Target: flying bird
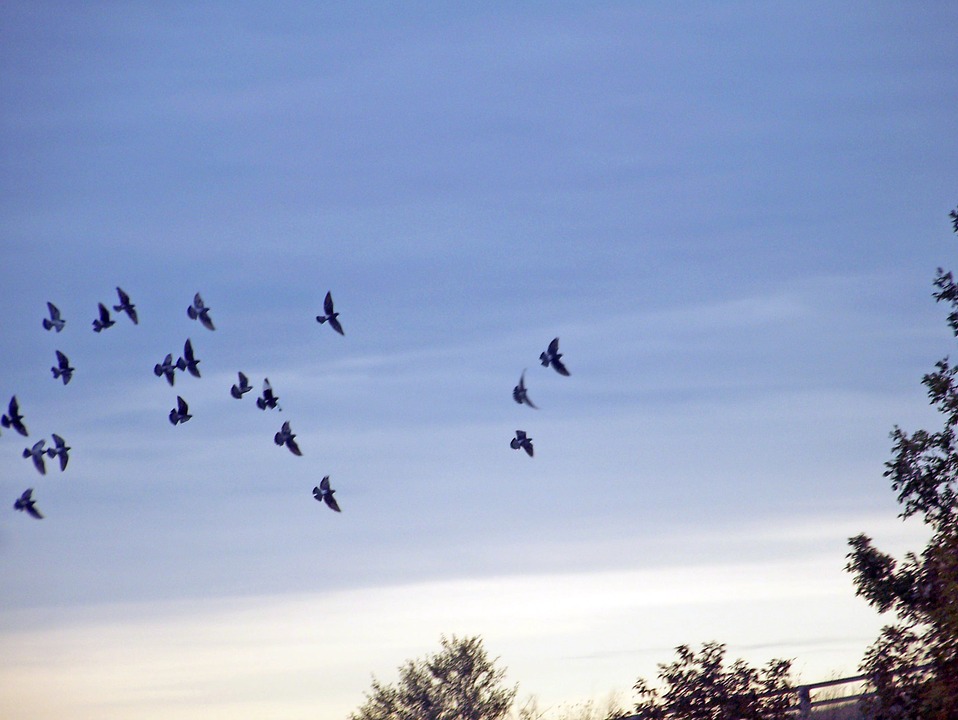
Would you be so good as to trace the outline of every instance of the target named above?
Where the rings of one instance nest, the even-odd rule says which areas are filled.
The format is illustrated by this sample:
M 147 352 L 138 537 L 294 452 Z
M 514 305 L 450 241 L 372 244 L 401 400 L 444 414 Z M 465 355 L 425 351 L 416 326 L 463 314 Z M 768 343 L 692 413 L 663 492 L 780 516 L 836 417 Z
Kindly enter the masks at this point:
M 290 421 L 284 422 L 280 431 L 275 434 L 274 439 L 275 444 L 279 446 L 285 445 L 294 455 L 300 456 L 303 454 L 295 441 L 296 436 L 291 430 Z
M 533 451 L 532 438 L 527 436 L 526 432 L 522 430 L 516 430 L 516 437 L 511 440 L 510 444 L 513 449 L 523 449 L 531 458 L 533 455 Z
M 331 489 L 328 475 L 323 477 L 319 485 L 313 488 L 313 496 L 318 501 L 324 502 L 328 507 L 337 512 L 341 512 L 340 508 L 334 496 L 335 490 Z
M 325 315 L 320 315 L 316 316 L 316 320 L 321 324 L 328 322 L 333 329 L 341 335 L 345 335 L 343 329 L 338 319 L 339 313 L 334 311 L 334 306 L 331 292 L 328 291 L 324 300 L 324 311 Z
M 33 489 L 29 488 L 23 492 L 19 498 L 15 502 L 13 506 L 15 510 L 28 512 L 28 514 L 37 519 L 43 519 L 44 516 L 36 509 L 35 502 L 32 498 Z
M 178 365 L 172 361 L 172 353 L 168 353 L 162 363 L 155 364 L 154 369 L 154 374 L 158 377 L 165 376 L 167 381 L 170 386 L 173 386 L 175 381 L 175 371 Z
M 49 319 L 45 318 L 42 321 L 43 326 L 46 330 L 55 329 L 58 333 L 62 330 L 65 324 L 65 320 L 62 319 L 59 309 L 52 302 L 47 302 L 47 305 L 50 317 Z
M 112 306 L 115 312 L 125 312 L 133 322 L 134 324 L 138 324 L 138 317 L 135 309 L 135 305 L 131 303 L 128 294 L 119 287 L 116 288 L 120 304 Z
M 198 319 L 204 327 L 210 330 L 215 330 L 214 325 L 209 315 L 209 309 L 205 304 L 199 292 L 194 295 L 193 303 L 187 309 L 188 316 L 192 319 Z
M 256 399 L 256 403 L 259 408 L 264 411 L 268 408 L 282 410 L 278 405 L 278 396 L 275 395 L 267 377 L 263 382 L 263 387 L 262 396 Z
M 75 369 L 69 365 L 69 360 L 65 354 L 58 350 L 56 350 L 56 355 L 58 363 L 58 366 L 51 367 L 52 374 L 54 379 L 61 378 L 64 385 L 70 382 Z
M 233 398 L 241 399 L 244 394 L 252 390 L 252 386 L 250 385 L 247 377 L 241 370 L 238 374 L 238 383 L 232 385 L 230 391 Z
M 60 436 L 54 433 L 52 437 L 55 444 L 55 448 L 49 448 L 45 450 L 48 457 L 53 458 L 58 457 L 61 472 L 65 470 L 69 459 L 69 452 L 71 449 Z
M 186 370 L 195 377 L 199 378 L 200 374 L 198 367 L 200 360 L 195 358 L 194 351 L 189 337 L 184 346 L 184 355 L 179 358 L 176 363 L 176 367 L 182 371 Z
M 41 439 L 34 444 L 31 448 L 25 448 L 22 453 L 24 458 L 32 458 L 34 466 L 42 474 L 46 474 L 46 469 L 44 460 L 45 448 L 44 450 L 45 439 Z
M 525 370 L 522 371 L 518 385 L 514 387 L 512 395 L 516 403 L 521 404 L 526 404 L 535 409 L 538 409 L 536 405 L 528 398 L 527 391 L 524 382 L 524 378 Z
M 571 375 L 565 366 L 561 361 L 562 354 L 558 352 L 559 337 L 555 337 L 550 343 L 547 350 L 539 355 L 542 366 L 547 367 L 551 365 L 558 373 L 565 376 Z
M 188 404 L 186 402 L 181 396 L 177 396 L 177 407 L 173 408 L 169 414 L 169 420 L 174 425 L 188 421 L 192 416 L 189 412 Z
M 8 406 L 8 412 L 0 417 L 0 424 L 4 427 L 14 429 L 23 436 L 28 436 L 28 432 L 23 422 L 23 417 L 19 412 L 19 408 L 16 396 L 12 396 Z
M 93 326 L 94 332 L 100 333 L 99 332 L 114 325 L 115 321 L 111 319 L 108 308 L 102 303 L 98 303 L 99 313 L 99 317 L 92 322 Z

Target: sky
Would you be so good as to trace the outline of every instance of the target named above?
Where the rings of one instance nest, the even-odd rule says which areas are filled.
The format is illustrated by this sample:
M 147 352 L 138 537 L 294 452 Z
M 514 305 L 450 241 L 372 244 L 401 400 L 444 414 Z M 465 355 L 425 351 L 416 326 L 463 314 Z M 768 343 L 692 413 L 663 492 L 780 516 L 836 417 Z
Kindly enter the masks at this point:
M 844 568 L 848 537 L 865 531 L 883 551 L 921 550 L 921 523 L 902 523 L 884 472 L 892 428 L 936 427 L 919 380 L 955 342 L 930 294 L 936 266 L 954 267 L 955 244 L 947 214 L 956 204 L 958 61 L 955 3 L 561 3 L 11 2 L 0 8 L 0 406 L 16 394 L 31 436 L 0 434 L 0 685 L 3 718 L 345 718 L 362 703 L 373 676 L 390 683 L 403 662 L 438 650 L 441 635 L 479 635 L 520 692 L 551 712 L 614 694 L 627 706 L 637 677 L 651 679 L 677 646 L 715 640 L 755 665 L 786 657 L 805 683 L 850 674 L 885 621 L 861 600 Z M 56 432 L 72 447 L 68 468 L 40 475 L 21 451 Z M 191 338 L 202 377 L 178 374 L 172 388 L 151 368 Z M 130 294 L 140 316 L 94 334 L 97 303 L 115 304 L 117 285 Z M 538 365 L 539 353 L 557 336 L 570 377 Z M 311 489 L 329 474 L 342 514 L 314 501 Z M 252 400 L 268 376 L 283 410 L 259 411 Z M 330 290 L 346 335 L 315 321 Z M 212 333 L 185 313 L 196 291 L 211 309 Z M 13 500 L 31 486 L 43 521 L 12 511 Z M 296 432 L 302 458 L 272 443 L 284 420 Z M 56 349 L 77 369 L 68 386 L 51 377 Z M 61 334 L 42 329 L 50 300 L 68 321 Z M 180 394 L 194 417 L 175 428 L 167 418 Z M 533 459 L 508 445 L 518 428 L 533 437 Z M 522 371 L 536 411 L 510 397 Z M 242 370 L 255 390 L 239 401 L 228 393 Z

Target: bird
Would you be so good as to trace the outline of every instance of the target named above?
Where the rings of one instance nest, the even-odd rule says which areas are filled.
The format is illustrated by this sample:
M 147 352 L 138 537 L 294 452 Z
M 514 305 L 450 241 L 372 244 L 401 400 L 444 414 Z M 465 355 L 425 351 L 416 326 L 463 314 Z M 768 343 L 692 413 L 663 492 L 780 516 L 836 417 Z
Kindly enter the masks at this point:
M 192 319 L 198 319 L 204 327 L 212 331 L 216 329 L 209 315 L 209 309 L 205 304 L 199 292 L 194 295 L 193 303 L 187 309 L 188 316 Z
M 169 420 L 174 425 L 188 421 L 192 416 L 189 412 L 188 404 L 186 402 L 181 396 L 177 396 L 177 407 L 173 408 L 169 414 Z
M 519 384 L 514 387 L 512 395 L 516 403 L 521 404 L 526 404 L 534 409 L 538 409 L 536 405 L 528 398 L 527 390 L 524 384 L 524 378 L 525 370 L 521 373 Z
M 295 440 L 296 435 L 291 430 L 290 421 L 284 422 L 280 431 L 275 434 L 274 439 L 275 444 L 279 446 L 285 445 L 294 455 L 301 456 L 302 452 Z
M 524 449 L 527 454 L 532 458 L 534 450 L 533 452 L 532 438 L 527 436 L 526 432 L 522 430 L 516 430 L 516 437 L 511 440 L 510 444 L 513 449 Z
M 28 432 L 26 427 L 23 423 L 23 417 L 19 412 L 18 402 L 16 396 L 12 396 L 8 406 L 8 412 L 0 417 L 0 423 L 4 427 L 14 429 L 23 436 L 28 436 Z
M 42 321 L 43 327 L 47 330 L 54 329 L 59 333 L 63 328 L 65 324 L 65 320 L 62 319 L 60 312 L 56 305 L 48 301 L 47 305 L 50 316 L 49 320 L 45 317 Z
M 112 306 L 115 312 L 125 312 L 133 322 L 134 324 L 138 324 L 138 317 L 135 309 L 135 305 L 131 303 L 128 294 L 119 287 L 116 288 L 120 304 Z
M 172 361 L 172 353 L 168 353 L 162 363 L 155 364 L 154 369 L 154 374 L 158 377 L 165 376 L 170 386 L 173 386 L 175 381 L 175 371 L 178 365 Z
M 43 519 L 44 516 L 36 509 L 35 502 L 32 498 L 33 489 L 29 488 L 23 492 L 19 498 L 15 502 L 13 506 L 15 510 L 28 512 L 28 514 L 37 519 Z
M 186 370 L 195 377 L 199 378 L 200 374 L 198 367 L 200 360 L 196 360 L 190 338 L 188 338 L 184 346 L 184 355 L 179 358 L 176 363 L 176 367 L 182 371 Z
M 45 439 L 41 439 L 34 444 L 31 448 L 25 448 L 22 454 L 24 458 L 32 458 L 34 466 L 42 474 L 46 474 L 46 469 L 44 460 L 45 448 L 44 450 Z
M 342 512 L 334 496 L 335 490 L 331 489 L 328 475 L 323 477 L 319 485 L 313 488 L 313 495 L 316 500 L 324 502 L 328 507 L 337 512 Z
M 61 471 L 64 471 L 68 463 L 70 447 L 66 445 L 64 439 L 55 433 L 51 435 L 56 447 L 46 449 L 47 456 L 51 458 L 58 457 Z
M 75 369 L 69 365 L 69 360 L 65 354 L 58 350 L 56 350 L 56 355 L 58 363 L 58 366 L 51 367 L 51 369 L 54 379 L 61 378 L 64 385 L 70 382 Z
M 241 370 L 238 374 L 238 383 L 232 385 L 230 391 L 233 398 L 241 399 L 244 394 L 252 390 L 252 386 L 250 385 L 247 377 Z
M 103 303 L 98 303 L 99 311 L 99 317 L 92 322 L 93 326 L 94 332 L 100 333 L 99 332 L 114 325 L 115 321 L 111 319 L 109 311 Z
M 551 365 L 559 374 L 566 376 L 571 375 L 561 360 L 562 354 L 558 352 L 559 337 L 555 337 L 550 343 L 547 350 L 539 355 L 542 366 L 547 367 Z
M 324 300 L 324 311 L 325 315 L 320 315 L 316 316 L 316 320 L 321 324 L 328 322 L 333 329 L 341 335 L 345 335 L 343 329 L 338 319 L 339 313 L 334 311 L 334 306 L 331 292 L 328 291 Z
M 268 408 L 282 410 L 278 405 L 278 396 L 275 395 L 267 377 L 263 382 L 263 387 L 262 396 L 256 399 L 256 403 L 259 408 L 264 411 Z

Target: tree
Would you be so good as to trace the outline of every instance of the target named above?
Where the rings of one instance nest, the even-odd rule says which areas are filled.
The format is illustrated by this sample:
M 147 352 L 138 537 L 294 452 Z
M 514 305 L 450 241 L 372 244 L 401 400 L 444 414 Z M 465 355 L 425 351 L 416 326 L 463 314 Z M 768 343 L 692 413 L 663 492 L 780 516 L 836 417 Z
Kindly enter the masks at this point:
M 517 692 L 517 687 L 508 688 L 503 685 L 506 670 L 495 668 L 495 661 L 488 658 L 480 637 L 459 638 L 442 636 L 441 641 L 442 651 L 422 659 L 410 660 L 399 668 L 399 682 L 394 685 L 385 685 L 374 678 L 371 689 L 366 695 L 366 702 L 351 716 L 351 720 L 499 720 L 509 711 Z
M 884 627 L 875 643 L 867 651 L 861 666 L 876 694 L 866 705 L 867 715 L 878 720 L 932 720 L 958 717 L 958 448 L 955 441 L 958 424 L 958 368 L 945 357 L 923 379 L 930 401 L 945 418 L 941 431 L 918 430 L 910 435 L 896 426 L 892 433 L 892 459 L 886 462 L 885 477 L 890 478 L 893 491 L 897 492 L 903 520 L 918 515 L 932 532 L 930 540 L 920 555 L 908 552 L 901 563 L 873 546 L 871 538 L 861 533 L 851 539 L 846 570 L 853 574 L 857 593 L 881 613 L 893 611 L 897 622 Z M 935 300 L 950 305 L 948 324 L 958 337 L 958 286 L 951 273 L 937 268 Z M 954 231 L 958 235 L 958 208 L 950 213 Z
M 753 668 L 739 658 L 726 669 L 724 661 L 725 645 L 713 642 L 703 644 L 698 655 L 685 644 L 676 648 L 678 659 L 669 664 L 660 664 L 658 676 L 663 686 L 661 690 L 653 688 L 641 677 L 633 687 L 638 697 L 635 713 L 645 720 L 663 720 L 667 718 L 686 720 L 776 720 L 786 718 L 786 709 L 790 706 L 789 679 L 791 660 L 772 660 L 761 670 Z

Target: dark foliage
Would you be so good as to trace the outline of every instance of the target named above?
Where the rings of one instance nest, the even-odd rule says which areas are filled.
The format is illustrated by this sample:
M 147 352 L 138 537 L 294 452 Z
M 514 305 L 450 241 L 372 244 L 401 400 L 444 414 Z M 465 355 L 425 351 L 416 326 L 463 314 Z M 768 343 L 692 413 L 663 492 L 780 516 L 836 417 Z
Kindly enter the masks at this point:
M 897 427 L 892 431 L 892 459 L 887 462 L 885 474 L 897 494 L 903 520 L 918 515 L 933 533 L 931 539 L 920 555 L 908 553 L 901 562 L 874 547 L 870 538 L 863 534 L 851 538 L 846 569 L 854 575 L 857 593 L 882 613 L 893 611 L 897 623 L 885 627 L 862 661 L 862 668 L 876 694 L 866 705 L 866 713 L 877 720 L 941 720 L 958 717 L 958 493 L 958 456 L 955 429 L 958 424 L 958 368 L 944 358 L 923 379 L 930 401 L 943 416 L 943 428 L 934 432 L 919 430 L 909 434 Z M 958 337 L 958 288 L 951 272 L 937 269 L 934 298 L 951 306 L 947 322 Z M 949 213 L 958 234 L 958 210 Z
M 399 682 L 394 685 L 385 685 L 374 678 L 365 703 L 351 716 L 351 720 L 498 720 L 506 715 L 514 700 L 518 688 L 502 686 L 506 670 L 496 668 L 493 661 L 488 658 L 480 637 L 458 638 L 441 637 L 442 651 L 425 658 L 409 661 L 399 668 Z
M 704 644 L 698 654 L 685 645 L 675 648 L 678 658 L 671 663 L 659 665 L 660 689 L 654 688 L 641 677 L 634 686 L 637 697 L 635 714 L 646 720 L 663 720 L 671 718 L 685 720 L 778 720 L 787 717 L 786 710 L 791 701 L 790 693 L 784 692 L 791 688 L 789 680 L 791 660 L 773 660 L 760 670 L 751 667 L 741 659 L 737 660 L 729 666 L 725 667 L 725 645 L 713 642 Z

